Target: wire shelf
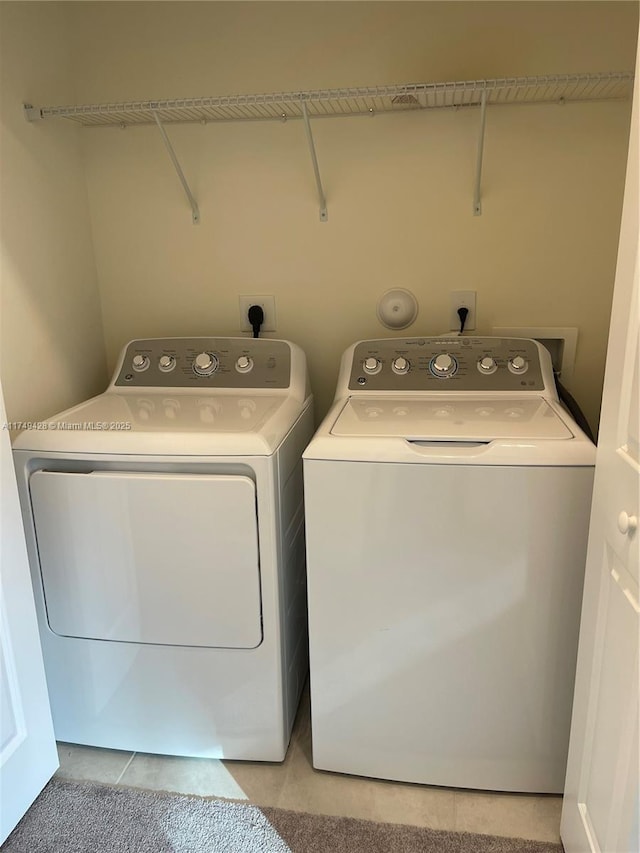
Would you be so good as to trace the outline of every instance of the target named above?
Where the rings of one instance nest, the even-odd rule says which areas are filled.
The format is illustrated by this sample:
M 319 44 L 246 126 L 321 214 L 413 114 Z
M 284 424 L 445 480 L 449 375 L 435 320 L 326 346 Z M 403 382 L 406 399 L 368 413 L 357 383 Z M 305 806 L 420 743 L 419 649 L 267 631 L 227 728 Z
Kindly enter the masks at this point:
M 633 81 L 632 72 L 593 73 L 539 76 L 452 82 L 392 85 L 386 86 L 164 100 L 155 100 L 73 106 L 25 107 L 28 120 L 63 118 L 85 126 L 119 126 L 153 124 L 158 119 L 164 123 L 208 123 L 235 121 L 272 121 L 304 118 L 304 104 L 309 117 L 326 117 L 349 116 L 439 108 L 455 108 L 480 105 L 484 93 L 487 104 L 527 104 L 626 99 L 630 97 Z

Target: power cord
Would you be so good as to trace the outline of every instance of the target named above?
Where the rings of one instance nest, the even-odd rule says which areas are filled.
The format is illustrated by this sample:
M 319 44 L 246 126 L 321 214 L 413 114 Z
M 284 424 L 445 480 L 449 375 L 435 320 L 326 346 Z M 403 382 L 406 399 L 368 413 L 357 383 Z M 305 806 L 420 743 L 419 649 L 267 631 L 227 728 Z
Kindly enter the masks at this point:
M 460 326 L 459 335 L 463 334 L 465 324 L 469 311 L 469 309 L 465 307 L 461 307 L 457 309 L 457 313 L 460 320 Z
M 252 305 L 248 310 L 248 318 L 253 330 L 253 337 L 258 338 L 260 333 L 260 329 L 264 321 L 264 313 L 262 307 L 258 305 Z

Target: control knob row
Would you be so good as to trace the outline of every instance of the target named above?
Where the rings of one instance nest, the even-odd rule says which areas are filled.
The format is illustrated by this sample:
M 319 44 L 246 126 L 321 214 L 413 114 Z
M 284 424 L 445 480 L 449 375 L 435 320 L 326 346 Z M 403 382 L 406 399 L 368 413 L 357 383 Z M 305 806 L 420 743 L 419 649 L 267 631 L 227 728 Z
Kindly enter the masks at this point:
M 382 368 L 382 361 L 374 356 L 369 356 L 363 362 L 363 368 L 364 372 L 370 375 L 374 375 L 380 372 Z M 411 366 L 409 360 L 402 356 L 395 357 L 391 363 L 392 371 L 397 374 L 403 375 L 409 372 Z
M 150 365 L 150 360 L 148 356 L 144 354 L 135 354 L 132 360 L 132 368 L 140 373 L 148 369 Z M 175 356 L 165 354 L 160 357 L 158 361 L 158 367 L 163 372 L 169 372 L 174 369 L 176 362 Z
M 524 374 L 528 369 L 529 365 L 527 360 L 522 356 L 515 356 L 508 360 L 507 364 L 509 371 L 515 374 Z M 494 373 L 498 368 L 496 360 L 490 356 L 484 356 L 477 362 L 477 366 L 480 373 L 487 375 Z
M 455 357 L 448 353 L 440 353 L 432 358 L 429 364 L 430 372 L 437 377 L 447 377 L 452 375 L 457 371 L 458 363 Z M 481 374 L 488 375 L 495 373 L 499 367 L 496 361 L 492 356 L 487 355 L 479 359 L 477 363 L 477 369 Z M 524 374 L 528 369 L 530 363 L 522 356 L 517 355 L 508 360 L 508 370 L 515 374 Z M 362 366 L 365 373 L 373 376 L 382 370 L 382 361 L 373 355 L 363 361 Z M 394 373 L 401 375 L 408 373 L 410 368 L 410 361 L 402 356 L 398 356 L 392 362 L 391 366 Z
M 195 356 L 192 367 L 195 374 L 202 376 L 208 376 L 216 372 L 219 366 L 219 359 L 215 354 L 208 352 L 202 352 Z M 131 364 L 135 372 L 145 372 L 150 366 L 151 362 L 149 356 L 145 354 L 138 353 L 133 356 Z M 167 373 L 172 371 L 176 366 L 176 356 L 169 354 L 163 354 L 158 360 L 158 367 L 161 372 Z M 236 370 L 242 374 L 250 373 L 254 366 L 252 357 L 241 355 L 235 363 Z
M 220 365 L 219 359 L 215 354 L 208 352 L 201 352 L 195 358 L 193 364 L 193 370 L 197 375 L 206 376 L 211 375 L 217 371 Z M 240 355 L 235 362 L 235 367 L 238 373 L 245 374 L 251 372 L 254 366 L 254 362 L 252 358 L 245 355 Z

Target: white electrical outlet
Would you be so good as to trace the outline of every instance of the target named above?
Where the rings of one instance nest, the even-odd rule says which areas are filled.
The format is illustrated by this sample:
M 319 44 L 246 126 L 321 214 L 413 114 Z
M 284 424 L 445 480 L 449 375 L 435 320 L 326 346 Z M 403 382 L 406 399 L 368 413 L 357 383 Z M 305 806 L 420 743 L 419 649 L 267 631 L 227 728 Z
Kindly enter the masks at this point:
M 258 305 L 263 309 L 264 319 L 260 329 L 261 332 L 276 332 L 275 296 L 269 295 L 239 295 L 239 302 L 240 328 L 242 332 L 252 331 L 252 327 L 248 317 L 249 308 L 253 305 Z
M 468 308 L 468 312 L 464 327 L 464 331 L 476 330 L 476 291 L 454 291 L 450 293 L 450 312 L 449 329 L 459 331 L 461 323 L 460 318 L 457 312 L 460 307 Z

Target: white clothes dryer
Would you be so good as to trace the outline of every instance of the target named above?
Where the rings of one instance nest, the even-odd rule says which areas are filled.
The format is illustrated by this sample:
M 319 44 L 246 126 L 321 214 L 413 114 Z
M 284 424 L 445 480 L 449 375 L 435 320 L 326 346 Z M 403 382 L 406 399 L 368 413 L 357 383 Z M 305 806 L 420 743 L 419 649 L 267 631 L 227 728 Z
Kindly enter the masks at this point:
M 14 450 L 56 738 L 61 741 L 142 752 L 280 762 L 284 757 L 307 668 L 306 593 L 301 454 L 313 431 L 312 404 L 304 352 L 289 341 L 230 338 L 136 339 L 125 347 L 107 392 L 21 432 Z
M 352 345 L 343 356 L 334 404 L 303 455 L 306 512 L 313 762 L 317 769 L 443 786 L 528 792 L 562 792 L 567 753 L 595 451 L 593 445 L 558 401 L 549 353 L 534 340 L 469 337 L 369 340 Z

